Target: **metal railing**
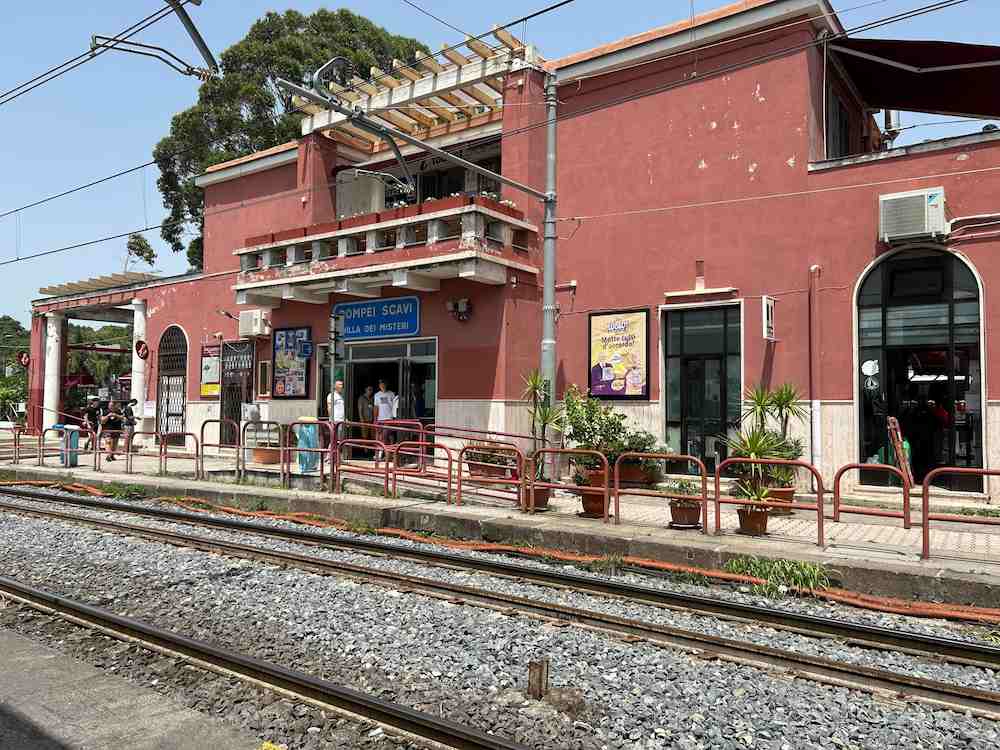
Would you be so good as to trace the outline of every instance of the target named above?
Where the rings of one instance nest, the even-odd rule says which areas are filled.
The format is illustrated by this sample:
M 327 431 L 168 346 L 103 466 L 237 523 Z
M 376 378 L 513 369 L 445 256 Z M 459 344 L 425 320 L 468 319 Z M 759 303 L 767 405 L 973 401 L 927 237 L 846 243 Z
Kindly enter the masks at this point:
M 715 535 L 721 535 L 721 504 L 761 507 L 778 507 L 790 509 L 813 510 L 817 515 L 817 545 L 825 550 L 824 521 L 824 487 L 821 474 L 813 465 L 807 462 L 795 460 L 775 459 L 727 458 L 718 464 L 715 471 Z M 721 491 L 721 473 L 725 467 L 737 464 L 763 466 L 786 466 L 794 468 L 804 468 L 811 472 L 816 481 L 816 503 L 787 502 L 774 500 L 755 501 L 748 498 L 723 498 Z
M 198 437 L 193 433 L 185 432 L 160 433 L 161 456 L 160 460 L 161 466 L 160 473 L 164 475 L 168 474 L 168 462 L 170 458 L 194 461 L 196 478 L 199 476 L 201 461 L 201 452 Z M 184 452 L 170 452 L 170 439 L 183 439 Z M 194 456 L 186 451 L 188 438 L 194 441 Z
M 903 529 L 911 529 L 911 485 L 907 474 L 895 466 L 883 464 L 871 464 L 853 463 L 840 467 L 835 476 L 833 486 L 833 521 L 839 524 L 841 513 L 903 519 Z M 902 512 L 883 509 L 844 505 L 841 502 L 840 488 L 843 475 L 850 470 L 874 470 L 888 472 L 899 477 L 902 483 L 903 499 L 903 508 Z
M 329 459 L 331 471 L 331 492 L 333 487 L 332 476 L 332 470 L 335 459 L 336 442 L 334 438 L 334 428 L 329 421 L 296 421 L 289 424 L 284 431 L 284 444 L 282 448 L 283 478 L 283 486 L 287 487 L 291 486 L 292 463 L 299 454 L 303 454 L 307 456 L 306 462 L 299 461 L 301 473 L 305 474 L 309 472 L 302 469 L 303 463 L 309 463 L 308 456 L 317 455 L 318 459 L 321 487 L 326 485 L 326 463 Z M 298 432 L 295 427 L 315 427 L 317 431 L 317 447 L 310 448 L 298 446 Z M 291 444 L 293 436 L 296 440 L 296 445 Z M 323 447 L 324 437 L 326 438 L 327 447 Z
M 216 455 L 221 456 L 221 449 L 235 449 L 235 464 L 234 471 L 238 476 L 241 449 L 240 440 L 241 431 L 238 424 L 235 420 L 224 418 L 222 419 L 210 419 L 203 422 L 200 430 L 201 460 L 198 470 L 199 478 L 203 479 L 207 476 L 205 468 L 205 460 L 208 448 L 215 448 L 219 449 Z M 206 428 L 210 425 L 218 425 L 219 435 L 219 442 L 215 443 L 206 441 Z M 236 439 L 236 444 L 228 444 L 223 442 L 224 426 L 231 427 Z
M 518 507 L 523 507 L 523 495 L 525 470 L 525 455 L 515 444 L 494 442 L 488 445 L 467 445 L 460 449 L 457 461 L 456 505 L 462 505 L 463 482 L 479 486 L 486 485 L 496 485 L 513 487 L 515 494 L 515 501 Z M 469 453 L 496 456 L 499 463 L 468 458 Z M 463 465 L 469 468 L 469 478 L 464 479 Z M 477 476 L 472 467 L 477 467 L 481 473 Z M 513 467 L 508 464 L 511 459 L 515 462 Z M 490 476 L 491 471 L 497 472 L 494 476 Z
M 283 454 L 284 436 L 282 423 L 271 420 L 249 421 L 243 424 L 240 434 L 240 458 L 237 462 L 239 482 L 245 479 L 248 464 L 252 462 L 247 457 L 255 450 L 262 450 L 273 451 L 277 455 L 279 471 L 283 484 L 284 480 L 284 469 Z M 258 444 L 260 440 L 259 435 L 263 428 L 265 430 L 267 445 L 262 446 Z M 252 446 L 248 440 L 248 433 L 252 430 L 255 435 Z M 271 445 L 272 440 L 271 436 L 276 430 L 277 436 L 276 445 Z M 269 461 L 266 465 L 272 465 Z
M 333 469 L 333 492 L 342 491 L 343 474 L 347 473 L 363 476 L 381 477 L 383 481 L 383 497 L 389 497 L 389 479 L 391 462 L 387 459 L 383 463 L 383 468 L 379 469 L 377 464 L 370 466 L 362 464 L 354 464 L 343 459 L 343 449 L 348 448 L 359 448 L 385 454 L 386 446 L 379 441 L 375 440 L 349 438 L 338 442 L 336 458 Z
M 399 477 L 410 477 L 443 482 L 446 484 L 446 503 L 450 503 L 452 498 L 453 468 L 454 462 L 453 452 L 447 446 L 427 441 L 421 441 L 412 440 L 402 442 L 396 445 L 392 455 L 391 475 L 392 479 L 392 496 L 397 497 Z M 440 472 L 435 471 L 433 458 L 429 466 L 425 460 L 427 451 L 431 451 L 431 457 L 437 451 L 443 452 L 447 460 L 446 472 L 443 476 Z M 406 455 L 419 457 L 416 468 L 410 468 L 400 465 L 400 457 Z M 390 461 L 387 456 L 386 463 Z
M 700 513 L 702 520 L 702 532 L 708 534 L 708 476 L 706 467 L 703 461 L 697 457 L 685 454 L 676 454 L 649 452 L 628 452 L 620 455 L 614 465 L 614 477 L 612 494 L 614 499 L 614 516 L 616 525 L 620 524 L 621 468 L 624 461 L 645 460 L 652 460 L 668 462 L 678 462 L 682 461 L 688 464 L 694 463 L 699 469 L 701 480 L 701 497 L 697 498 L 693 496 L 661 490 L 638 488 L 627 488 L 626 494 L 635 496 L 658 497 L 673 500 L 698 500 L 701 506 Z
M 154 457 L 158 459 L 158 474 L 162 474 L 162 454 L 164 446 L 160 438 L 160 433 L 153 431 L 133 431 L 126 437 L 126 463 L 125 474 L 132 474 L 134 456 Z M 156 453 L 142 452 L 136 452 L 134 443 L 137 436 L 144 436 L 153 437 L 157 449 Z
M 928 472 L 922 483 L 922 542 L 921 559 L 930 559 L 930 521 L 938 521 L 996 526 L 1000 526 L 1000 518 L 980 516 L 967 516 L 952 514 L 930 513 L 930 484 L 933 479 L 945 475 L 967 475 L 985 477 L 1000 476 L 1000 470 L 965 467 L 939 467 Z
M 609 523 L 608 513 L 610 493 L 609 486 L 609 466 L 606 456 L 598 451 L 585 449 L 549 448 L 540 448 L 530 456 L 530 468 L 526 475 L 526 486 L 524 491 L 527 503 L 525 509 L 528 513 L 534 513 L 536 509 L 536 493 L 539 488 L 552 490 L 565 489 L 581 495 L 592 494 L 600 494 L 603 499 L 603 523 Z M 571 461 L 573 456 L 585 457 L 589 459 L 596 459 L 599 466 L 604 467 L 600 470 L 604 478 L 603 486 L 599 487 L 591 485 L 585 486 L 537 479 L 536 476 L 540 458 L 544 461 L 544 456 L 568 456 Z
M 65 466 L 72 462 L 66 460 L 72 455 L 81 456 L 88 453 L 92 455 L 95 472 L 98 466 L 99 442 L 95 433 L 91 430 L 84 428 L 77 429 L 81 437 L 87 436 L 91 444 L 91 448 L 81 448 L 78 441 L 78 448 L 69 448 L 63 440 L 64 428 L 50 427 L 42 430 L 37 438 L 38 446 L 37 466 L 45 466 L 44 460 L 46 455 L 54 457 L 59 455 L 61 463 Z M 57 433 L 60 438 L 60 445 L 54 452 L 46 454 L 45 447 L 46 436 L 50 433 Z

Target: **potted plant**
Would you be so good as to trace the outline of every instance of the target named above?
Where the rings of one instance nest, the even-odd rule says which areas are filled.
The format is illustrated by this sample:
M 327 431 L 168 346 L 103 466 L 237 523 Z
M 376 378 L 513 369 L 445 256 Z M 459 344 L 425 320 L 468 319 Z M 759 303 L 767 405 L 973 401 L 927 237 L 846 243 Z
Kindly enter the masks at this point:
M 485 440 L 481 441 L 472 441 L 467 444 L 464 456 L 471 477 L 488 478 L 501 478 L 506 479 L 514 477 L 517 467 L 517 459 L 508 446 L 492 441 Z
M 470 204 L 471 200 L 469 196 L 463 193 L 454 193 L 449 196 L 438 199 L 433 207 L 433 211 L 440 211 L 465 206 Z
M 733 458 L 743 458 L 756 460 L 786 458 L 789 450 L 788 442 L 776 431 L 767 429 L 761 422 L 755 420 L 753 426 L 733 436 L 724 438 L 729 456 Z M 735 464 L 734 472 L 741 478 L 736 490 L 738 496 L 760 501 L 771 498 L 771 486 L 774 468 L 765 464 Z M 767 518 L 772 508 L 768 505 L 748 505 L 739 508 L 740 532 L 751 535 L 760 535 L 766 527 Z
M 749 501 L 746 505 L 740 506 L 737 510 L 739 522 L 739 529 L 738 533 L 750 536 L 762 536 L 766 533 L 771 507 L 765 504 L 770 497 L 770 490 L 761 482 L 746 480 L 739 483 L 736 490 L 737 496 L 742 497 Z
M 697 484 L 690 480 L 683 479 L 672 482 L 667 486 L 666 490 L 670 498 L 671 528 L 696 528 L 701 524 L 702 501 L 698 496 L 699 492 Z
M 567 429 L 566 438 L 577 448 L 599 452 L 607 459 L 608 472 L 612 472 L 621 454 L 636 452 L 654 452 L 657 438 L 647 431 L 629 429 L 626 415 L 614 411 L 612 407 L 584 394 L 577 386 L 570 386 L 565 396 Z M 619 481 L 621 486 L 650 486 L 656 483 L 661 473 L 659 464 L 653 461 L 636 458 L 624 460 L 619 468 Z M 590 456 L 578 456 L 573 459 L 574 469 L 574 482 L 581 488 L 603 487 L 612 475 L 607 476 L 600 461 Z M 586 517 L 604 516 L 604 495 L 592 489 L 580 489 L 580 495 Z
M 544 460 L 536 460 L 536 452 L 546 444 L 548 430 L 563 431 L 564 412 L 561 408 L 549 402 L 549 396 L 546 382 L 538 370 L 534 370 L 524 377 L 525 386 L 522 397 L 529 405 L 529 415 L 531 419 L 532 451 L 528 457 L 533 467 L 531 481 L 547 483 L 552 481 L 547 475 Z M 545 487 L 534 488 L 534 510 L 546 510 L 551 495 L 551 488 Z

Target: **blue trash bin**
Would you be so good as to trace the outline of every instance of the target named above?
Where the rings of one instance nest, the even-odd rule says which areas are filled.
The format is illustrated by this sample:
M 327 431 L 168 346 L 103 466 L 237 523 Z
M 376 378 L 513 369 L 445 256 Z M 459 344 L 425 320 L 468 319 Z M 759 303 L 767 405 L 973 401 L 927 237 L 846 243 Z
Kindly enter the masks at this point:
M 295 426 L 298 447 L 309 449 L 319 448 L 319 428 L 318 424 L 299 424 Z M 300 472 L 304 473 L 317 471 L 319 462 L 319 454 L 315 452 L 306 452 L 301 450 L 296 452 Z
M 74 425 L 63 425 L 61 435 L 62 435 L 61 446 L 61 462 L 64 467 L 77 467 L 79 456 L 79 428 Z

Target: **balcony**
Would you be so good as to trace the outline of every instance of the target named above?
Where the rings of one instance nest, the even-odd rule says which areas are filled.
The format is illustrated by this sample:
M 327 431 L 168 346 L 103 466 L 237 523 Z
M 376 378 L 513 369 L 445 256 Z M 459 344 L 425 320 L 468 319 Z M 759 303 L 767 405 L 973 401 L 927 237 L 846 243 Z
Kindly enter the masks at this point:
M 248 304 L 262 304 L 279 299 L 326 302 L 324 291 L 375 297 L 383 283 L 428 291 L 436 284 L 425 279 L 414 286 L 405 272 L 411 270 L 431 279 L 466 278 L 495 284 L 506 283 L 509 268 L 537 273 L 534 256 L 537 245 L 537 227 L 524 220 L 524 214 L 510 205 L 487 197 L 460 195 L 341 219 L 337 221 L 247 239 L 246 246 L 233 252 L 241 258 L 236 287 L 239 299 Z

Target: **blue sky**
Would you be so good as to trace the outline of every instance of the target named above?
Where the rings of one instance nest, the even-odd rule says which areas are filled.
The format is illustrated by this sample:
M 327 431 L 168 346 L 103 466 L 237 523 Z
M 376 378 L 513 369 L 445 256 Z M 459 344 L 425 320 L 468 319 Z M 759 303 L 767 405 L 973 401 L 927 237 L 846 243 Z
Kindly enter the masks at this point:
M 168 131 L 171 115 L 195 102 L 198 82 L 178 75 L 154 60 L 111 52 L 0 108 L 0 213 L 150 159 L 152 147 Z M 164 214 L 156 186 L 157 170 L 150 166 L 144 172 L 123 177 L 89 190 L 0 219 L 0 261 L 160 223 Z M 0 90 L 5 90 L 88 48 L 90 34 L 112 35 L 162 6 L 161 0 L 82 3 L 77 0 L 52 0 L 38 3 L 11 3 L 5 14 L 4 51 Z M 690 15 L 691 0 L 578 0 L 569 6 L 532 21 L 517 33 L 536 45 L 551 59 Z M 419 38 L 434 48 L 459 41 L 455 32 L 399 0 L 375 0 L 329 3 L 312 0 L 204 0 L 201 7 L 189 6 L 189 12 L 216 54 L 242 38 L 253 21 L 269 10 L 349 7 L 394 32 Z M 124 239 L 50 256 L 0 266 L 4 279 L 0 313 L 28 321 L 31 301 L 41 286 L 123 270 Z M 881 29 L 873 35 L 888 38 L 920 38 L 1000 44 L 1000 10 L 992 0 L 971 0 L 964 5 Z M 509 0 L 488 11 L 489 4 L 455 0 L 416 0 L 418 5 L 474 35 L 545 6 L 547 0 Z M 834 0 L 846 28 L 924 4 L 929 0 Z M 137 39 L 165 47 L 195 64 L 200 58 L 176 18 L 170 16 L 142 33 Z M 168 252 L 154 230 L 146 235 L 161 253 L 155 269 L 167 275 L 185 271 L 185 259 Z M 907 142 L 976 130 L 980 125 L 922 127 L 906 132 Z M 694 11 L 700 12 L 725 4 L 725 0 L 694 0 Z M 915 116 L 904 116 L 904 125 L 917 123 Z

